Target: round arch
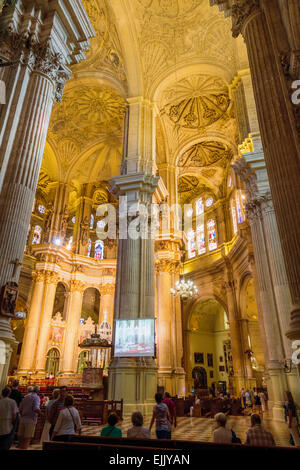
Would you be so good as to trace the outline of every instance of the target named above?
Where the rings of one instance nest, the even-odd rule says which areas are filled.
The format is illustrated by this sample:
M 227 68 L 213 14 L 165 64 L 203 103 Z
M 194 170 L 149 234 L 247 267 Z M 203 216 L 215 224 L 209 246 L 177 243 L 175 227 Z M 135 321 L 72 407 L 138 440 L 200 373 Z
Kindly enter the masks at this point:
M 49 349 L 46 356 L 46 367 L 45 365 L 46 374 L 56 377 L 56 376 L 59 371 L 59 366 L 60 362 L 61 354 L 58 348 L 54 346 L 54 348 Z

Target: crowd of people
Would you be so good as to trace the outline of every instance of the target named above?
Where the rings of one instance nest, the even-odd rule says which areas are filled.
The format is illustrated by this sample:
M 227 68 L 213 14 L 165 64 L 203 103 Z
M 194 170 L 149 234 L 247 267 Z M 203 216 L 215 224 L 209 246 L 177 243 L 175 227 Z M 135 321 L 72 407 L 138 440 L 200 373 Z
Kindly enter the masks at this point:
M 18 389 L 18 381 L 14 381 L 11 387 L 5 387 L 2 391 L 2 396 L 0 400 L 0 450 L 9 450 L 13 443 L 16 432 L 18 433 L 18 447 L 23 450 L 28 449 L 35 432 L 37 421 L 39 416 L 45 417 L 45 422 L 41 438 L 41 443 L 49 440 L 64 441 L 70 436 L 81 433 L 81 422 L 79 413 L 74 404 L 74 397 L 69 394 L 66 385 L 53 390 L 51 399 L 39 395 L 39 386 L 28 387 L 27 393 L 23 398 Z M 168 392 L 163 395 L 159 392 L 155 396 L 156 403 L 154 407 L 149 427 L 144 426 L 144 421 L 142 413 L 137 411 L 132 414 L 132 427 L 128 429 L 126 437 L 137 439 L 151 439 L 151 429 L 155 423 L 156 439 L 171 439 L 173 430 L 177 427 L 176 407 Z M 245 407 L 252 407 L 251 426 L 246 434 L 245 444 L 256 446 L 274 446 L 275 442 L 272 434 L 263 428 L 261 415 L 256 407 L 261 407 L 264 399 L 260 391 L 253 390 L 253 397 L 249 390 L 242 390 L 242 397 Z M 290 392 L 285 392 L 284 414 L 290 434 L 290 444 L 300 447 L 300 440 L 298 422 L 297 408 Z M 215 426 L 212 436 L 213 443 L 242 443 L 233 430 L 226 427 L 227 417 L 224 413 L 217 413 L 214 417 Z M 100 436 L 122 437 L 122 430 L 118 426 L 119 418 L 115 413 L 109 415 L 107 425 L 102 428 Z M 45 403 L 41 412 L 41 402 Z
M 247 409 L 251 408 L 253 412 L 254 411 L 255 411 L 259 414 L 263 413 L 268 410 L 268 398 L 266 392 L 262 389 L 255 389 L 257 388 L 250 389 L 246 389 L 246 391 L 243 387 L 241 391 L 241 396 L 244 408 Z

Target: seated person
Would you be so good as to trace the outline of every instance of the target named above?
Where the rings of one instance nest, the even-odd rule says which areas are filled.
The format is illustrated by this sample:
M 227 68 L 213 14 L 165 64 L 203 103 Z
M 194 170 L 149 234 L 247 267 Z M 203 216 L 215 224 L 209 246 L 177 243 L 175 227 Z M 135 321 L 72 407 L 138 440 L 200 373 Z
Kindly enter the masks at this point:
M 103 436 L 118 437 L 122 437 L 122 430 L 119 428 L 115 426 L 118 422 L 119 421 L 118 416 L 114 413 L 113 413 L 109 415 L 108 420 L 108 425 L 102 428 L 101 433 L 100 435 Z
M 151 439 L 151 436 L 149 428 L 143 426 L 143 415 L 138 411 L 137 411 L 133 413 L 131 418 L 133 426 L 132 428 L 128 429 L 127 434 L 127 438 L 132 438 Z
M 213 442 L 216 443 L 232 443 L 232 434 L 231 430 L 226 429 L 226 419 L 227 419 L 224 413 L 217 413 L 215 416 L 216 427 L 214 431 L 213 432 Z

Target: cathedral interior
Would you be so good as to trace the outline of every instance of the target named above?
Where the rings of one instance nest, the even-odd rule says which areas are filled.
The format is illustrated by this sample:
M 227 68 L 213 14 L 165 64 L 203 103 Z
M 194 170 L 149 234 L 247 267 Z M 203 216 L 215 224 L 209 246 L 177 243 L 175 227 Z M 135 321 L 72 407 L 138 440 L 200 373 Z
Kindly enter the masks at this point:
M 292 8 L 297 2 L 275 1 L 277 10 L 266 1 L 196 0 L 77 0 L 77 12 L 55 11 L 54 1 L 37 2 L 17 0 L 3 9 L 0 21 L 2 31 L 10 27 L 8 35 L 1 36 L 0 57 L 5 62 L 19 57 L 20 64 L 0 68 L 0 77 L 7 85 L 7 104 L 0 109 L 1 134 L 0 169 L 0 285 L 13 280 L 19 285 L 15 311 L 25 314 L 9 321 L 1 316 L 0 352 L 7 360 L 0 362 L 1 382 L 13 377 L 25 381 L 53 378 L 60 384 L 81 386 L 84 369 L 91 359 L 89 351 L 81 343 L 95 332 L 111 343 L 116 319 L 155 318 L 155 357 L 114 357 L 112 349 L 101 350 L 98 358 L 110 399 L 124 399 L 126 411 L 140 410 L 149 413 L 157 387 L 179 398 L 213 386 L 237 396 L 243 387 L 267 389 L 273 419 L 282 419 L 283 392 L 289 389 L 300 404 L 299 365 L 292 361 L 293 342 L 300 339 L 299 210 L 299 126 L 289 94 L 292 79 L 299 70 L 300 34 Z M 171 211 L 168 227 L 158 226 L 153 238 L 129 240 L 101 236 L 107 224 L 99 207 L 113 207 L 119 215 L 119 195 L 128 196 L 128 201 L 179 207 L 189 221 L 189 229 L 180 225 L 177 211 Z M 34 55 L 37 49 L 34 40 L 51 42 L 52 52 L 47 64 L 31 63 L 23 49 L 21 60 L 15 35 L 26 32 Z M 175 289 L 180 281 L 193 283 L 198 292 L 187 298 Z M 248 3 L 241 19 L 231 5 Z

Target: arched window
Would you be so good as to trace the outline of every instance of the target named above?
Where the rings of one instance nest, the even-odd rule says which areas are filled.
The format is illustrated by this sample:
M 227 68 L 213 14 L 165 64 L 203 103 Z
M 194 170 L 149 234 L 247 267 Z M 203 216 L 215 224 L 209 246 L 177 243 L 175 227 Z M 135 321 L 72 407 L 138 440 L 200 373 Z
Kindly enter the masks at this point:
M 225 330 L 228 330 L 230 327 L 227 315 L 225 311 L 224 312 L 224 326 Z
M 45 214 L 45 208 L 41 203 L 38 207 L 38 211 L 42 214 Z
M 188 241 L 188 258 L 192 258 L 196 256 L 196 252 L 195 235 L 194 230 L 190 230 L 187 235 Z
M 90 221 L 90 230 L 92 230 L 94 226 L 94 216 L 95 215 L 91 214 Z
M 71 236 L 68 243 L 66 248 L 69 250 L 73 249 L 72 248 L 73 238 L 73 236 Z
M 32 244 L 40 244 L 41 240 L 42 228 L 40 226 L 36 225 L 34 228 L 33 236 L 32 240 Z
M 196 214 L 197 216 L 202 214 L 204 213 L 204 209 L 203 200 L 204 199 L 200 198 L 196 201 Z
M 206 252 L 205 240 L 205 236 L 204 225 L 202 224 L 197 227 L 197 233 L 196 237 L 198 254 L 200 255 Z
M 231 205 L 232 220 L 233 228 L 233 233 L 236 234 L 238 230 L 237 221 L 236 212 L 236 208 L 234 203 L 232 200 Z
M 97 240 L 95 243 L 95 247 L 94 258 L 97 259 L 103 259 L 104 255 L 104 244 L 102 240 Z
M 88 244 L 87 255 L 89 258 L 91 254 L 92 242 L 90 238 L 88 241 Z
M 212 206 L 212 205 L 214 201 L 212 197 L 210 197 L 206 200 L 205 204 L 207 208 L 211 206 Z
M 243 214 L 241 202 L 240 198 L 240 194 L 238 193 L 236 193 L 236 205 L 237 215 L 238 223 L 243 223 Z
M 208 236 L 208 249 L 211 251 L 217 248 L 216 229 L 215 224 L 215 220 L 211 219 L 207 222 Z
M 75 216 L 73 216 L 71 220 L 72 223 L 75 224 Z

